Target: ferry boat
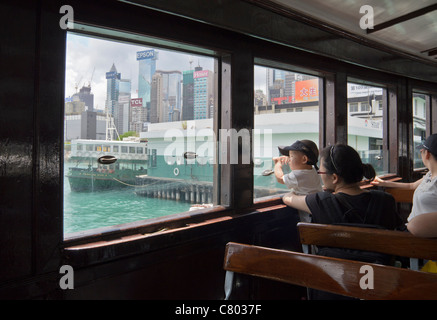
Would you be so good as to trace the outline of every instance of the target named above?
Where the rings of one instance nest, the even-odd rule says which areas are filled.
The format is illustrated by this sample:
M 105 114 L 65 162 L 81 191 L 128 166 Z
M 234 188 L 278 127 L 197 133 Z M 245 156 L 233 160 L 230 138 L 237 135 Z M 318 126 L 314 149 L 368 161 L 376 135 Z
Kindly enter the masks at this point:
M 71 154 L 69 162 L 70 165 L 67 176 L 72 191 L 79 192 L 107 190 L 112 189 L 130 187 L 134 187 L 136 176 L 147 174 L 148 161 L 147 148 L 147 142 L 142 142 L 138 139 L 129 141 L 115 141 L 78 139 L 71 142 Z M 106 162 L 97 160 L 105 156 L 110 156 L 114 157 L 115 162 L 110 161 Z
M 308 288 L 312 286 L 361 299 L 437 299 L 436 274 L 410 270 L 409 266 L 393 267 L 349 261 L 301 253 L 304 245 L 311 246 L 300 233 L 298 211 L 284 205 L 280 195 L 258 200 L 255 186 L 267 180 L 274 181 L 274 176 L 257 176 L 257 171 L 271 169 L 271 161 L 254 154 L 249 164 L 216 162 L 213 168 L 214 195 L 212 208 L 174 214 L 166 208 L 168 215 L 120 224 L 112 220 L 110 226 L 71 233 L 64 232 L 63 148 L 66 75 L 87 77 L 85 60 L 97 56 L 100 63 L 131 59 L 135 67 L 146 62 L 120 54 L 111 45 L 89 46 L 91 54 L 85 51 L 86 38 L 70 46 L 67 40 L 70 33 L 148 48 L 163 48 L 190 54 L 194 63 L 203 61 L 196 55 L 206 55 L 215 59 L 215 99 L 205 98 L 214 116 L 211 127 L 216 131 L 231 128 L 252 131 L 259 128 L 257 112 L 271 111 L 271 125 L 265 127 L 284 137 L 283 141 L 273 139 L 272 147 L 293 142 L 298 137 L 278 132 L 287 126 L 290 131 L 309 129 L 317 136 L 305 135 L 321 148 L 345 142 L 369 155 L 363 161 L 384 162 L 379 167 L 406 183 L 421 179 L 426 170 L 415 165 L 416 145 L 421 138 L 437 132 L 437 46 L 435 34 L 436 6 L 432 1 L 366 1 L 334 0 L 330 1 L 260 0 L 208 1 L 206 6 L 198 0 L 176 1 L 116 0 L 72 1 L 64 6 L 58 1 L 3 1 L 0 5 L 2 50 L 0 54 L 5 82 L 0 88 L 1 121 L 0 142 L 0 300 L 142 300 L 142 306 L 150 313 L 156 311 L 168 318 L 177 318 L 174 314 L 194 314 L 194 310 L 210 310 L 210 316 L 252 314 L 265 318 L 279 318 L 286 312 L 291 316 L 316 310 L 306 303 Z M 296 118 L 305 111 L 282 112 L 284 107 L 254 106 L 255 74 L 257 66 L 294 71 L 317 76 L 320 89 L 318 117 L 309 117 L 317 127 L 289 122 L 285 115 Z M 380 250 L 404 249 L 403 255 L 391 250 L 391 255 L 437 261 L 435 234 L 425 236 L 406 232 L 373 229 L 364 237 L 346 230 L 346 226 L 330 225 L 312 232 L 319 240 L 361 246 L 350 249 L 373 251 L 371 243 Z M 184 177 L 182 161 L 171 162 L 157 145 L 160 133 L 149 130 L 146 161 L 140 162 L 149 177 L 165 173 L 174 179 Z M 348 82 L 383 87 L 380 103 L 349 101 Z M 194 71 L 183 75 L 191 81 L 183 89 L 182 120 L 188 105 L 194 107 L 187 95 L 205 89 L 194 85 Z M 286 98 L 274 84 L 289 82 L 284 73 L 268 72 L 265 86 L 272 86 L 276 99 Z M 91 171 L 97 173 L 97 158 L 110 152 L 102 150 L 106 144 L 120 142 L 88 141 L 102 149 L 89 151 Z M 233 270 L 224 261 L 232 253 L 247 253 L 247 245 L 254 247 L 250 254 L 233 262 L 245 262 L 247 274 L 241 274 L 241 263 Z M 74 149 L 73 156 L 65 166 L 76 168 L 75 177 L 88 166 Z M 398 211 L 406 223 L 413 204 L 402 198 L 396 198 Z M 189 176 L 199 177 L 197 170 L 209 168 L 201 163 L 186 166 Z M 287 272 L 300 282 L 278 282 L 278 275 Z M 148 84 L 162 89 L 166 77 L 163 73 Z M 423 130 L 417 127 L 416 110 L 423 110 Z M 144 106 L 154 111 L 156 96 L 151 95 Z M 67 59 L 66 54 L 74 46 L 80 50 L 73 60 Z M 369 107 L 383 112 L 379 125 Z M 80 73 L 65 72 L 69 65 L 80 65 Z M 184 150 L 198 153 L 197 163 L 205 153 L 198 147 Z M 188 136 L 195 129 L 178 123 Z M 114 166 L 123 164 L 123 157 L 110 151 L 117 159 Z M 360 114 L 367 119 L 349 119 L 349 113 Z M 370 131 L 378 126 L 380 136 L 370 136 Z M 423 96 L 423 104 L 413 99 L 417 93 Z M 237 157 L 244 158 L 243 148 L 238 148 Z M 259 272 L 258 267 L 270 268 L 270 273 Z M 117 75 L 115 85 L 126 86 Z M 158 68 L 171 70 L 173 62 Z M 170 163 L 167 169 L 159 164 L 166 160 Z M 285 124 L 280 126 L 274 117 L 280 117 Z M 163 108 L 171 107 L 170 98 Z M 123 78 L 131 69 L 123 69 Z M 352 125 L 363 120 L 364 126 Z M 84 166 L 75 163 L 80 158 Z

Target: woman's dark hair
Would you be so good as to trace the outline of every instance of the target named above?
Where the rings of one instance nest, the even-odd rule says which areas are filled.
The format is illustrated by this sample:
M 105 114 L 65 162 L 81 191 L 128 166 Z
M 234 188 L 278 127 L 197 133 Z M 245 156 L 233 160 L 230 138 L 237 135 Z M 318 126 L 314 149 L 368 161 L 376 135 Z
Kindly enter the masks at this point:
M 363 177 L 371 180 L 376 177 L 376 172 L 371 164 L 363 164 L 359 155 L 356 150 L 349 146 L 344 144 L 337 144 L 324 148 L 320 154 L 320 156 L 323 160 L 323 164 L 329 174 L 335 173 L 343 179 L 347 183 L 355 183 L 361 181 Z

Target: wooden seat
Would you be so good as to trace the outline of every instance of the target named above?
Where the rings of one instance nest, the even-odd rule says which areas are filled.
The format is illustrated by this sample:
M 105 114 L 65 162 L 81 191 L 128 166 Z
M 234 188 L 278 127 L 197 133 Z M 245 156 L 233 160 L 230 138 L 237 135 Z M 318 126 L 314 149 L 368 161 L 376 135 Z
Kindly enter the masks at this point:
M 298 227 L 301 243 L 306 246 L 311 245 L 333 247 L 346 248 L 383 253 L 398 256 L 406 257 L 416 259 L 422 259 L 437 260 L 437 239 L 423 238 L 417 237 L 407 232 L 366 228 L 335 225 L 329 225 L 310 223 L 298 223 Z M 413 260 L 411 268 L 417 270 L 417 260 Z
M 224 262 L 224 268 L 227 272 L 225 290 L 228 299 L 230 293 L 229 288 L 234 272 L 260 277 L 348 296 L 363 299 L 374 299 L 378 300 L 389 299 L 393 300 L 400 299 L 437 299 L 437 275 L 405 269 L 341 259 L 331 258 L 307 254 L 229 242 L 226 247 Z M 369 287 L 372 279 L 373 289 Z
M 385 192 L 390 193 L 394 198 L 397 203 L 407 203 L 412 204 L 413 197 L 414 193 L 414 190 L 405 189 L 393 188 L 385 188 Z

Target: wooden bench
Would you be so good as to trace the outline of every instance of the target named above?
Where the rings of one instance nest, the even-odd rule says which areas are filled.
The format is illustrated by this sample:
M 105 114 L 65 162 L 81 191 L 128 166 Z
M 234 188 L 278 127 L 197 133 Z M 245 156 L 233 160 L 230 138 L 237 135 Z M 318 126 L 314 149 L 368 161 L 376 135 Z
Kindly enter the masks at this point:
M 405 189 L 391 188 L 385 188 L 384 192 L 390 193 L 394 198 L 396 202 L 397 203 L 405 203 L 412 204 L 414 190 Z
M 225 290 L 227 300 L 230 295 L 234 272 L 275 280 L 287 283 L 362 299 L 377 300 L 389 299 L 393 300 L 400 299 L 437 299 L 437 275 L 434 274 L 387 266 L 326 257 L 249 245 L 230 242 L 226 246 L 224 265 L 226 271 Z
M 333 247 L 346 248 L 369 251 L 410 258 L 410 268 L 414 270 L 418 270 L 418 259 L 437 260 L 437 238 L 434 239 L 417 237 L 407 232 L 366 228 L 344 226 L 338 225 L 329 225 L 310 223 L 304 223 L 300 222 L 297 225 L 304 252 L 308 252 L 307 247 L 311 245 Z

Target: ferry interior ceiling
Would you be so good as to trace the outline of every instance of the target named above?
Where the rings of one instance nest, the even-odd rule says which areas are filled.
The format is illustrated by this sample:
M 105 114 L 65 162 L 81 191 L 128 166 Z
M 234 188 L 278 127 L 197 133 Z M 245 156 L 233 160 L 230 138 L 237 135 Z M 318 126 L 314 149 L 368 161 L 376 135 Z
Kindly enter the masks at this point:
M 280 196 L 288 190 L 272 175 L 272 158 L 278 156 L 277 145 L 289 145 L 297 140 L 310 139 L 321 148 L 338 143 L 349 143 L 382 175 L 392 175 L 409 182 L 423 174 L 423 164 L 415 147 L 425 137 L 437 131 L 437 45 L 434 26 L 437 18 L 436 1 L 356 1 L 287 0 L 186 1 L 131 0 L 59 1 L 27 1 L 0 3 L 0 29 L 3 84 L 0 88 L 0 262 L 0 299 L 88 299 L 221 300 L 225 298 L 223 260 L 227 242 L 233 242 L 302 252 L 297 227 L 299 212 L 284 205 Z M 306 288 L 247 275 L 235 275 L 231 299 L 258 300 L 269 299 L 306 300 Z M 409 212 L 408 204 L 397 204 L 404 215 Z

